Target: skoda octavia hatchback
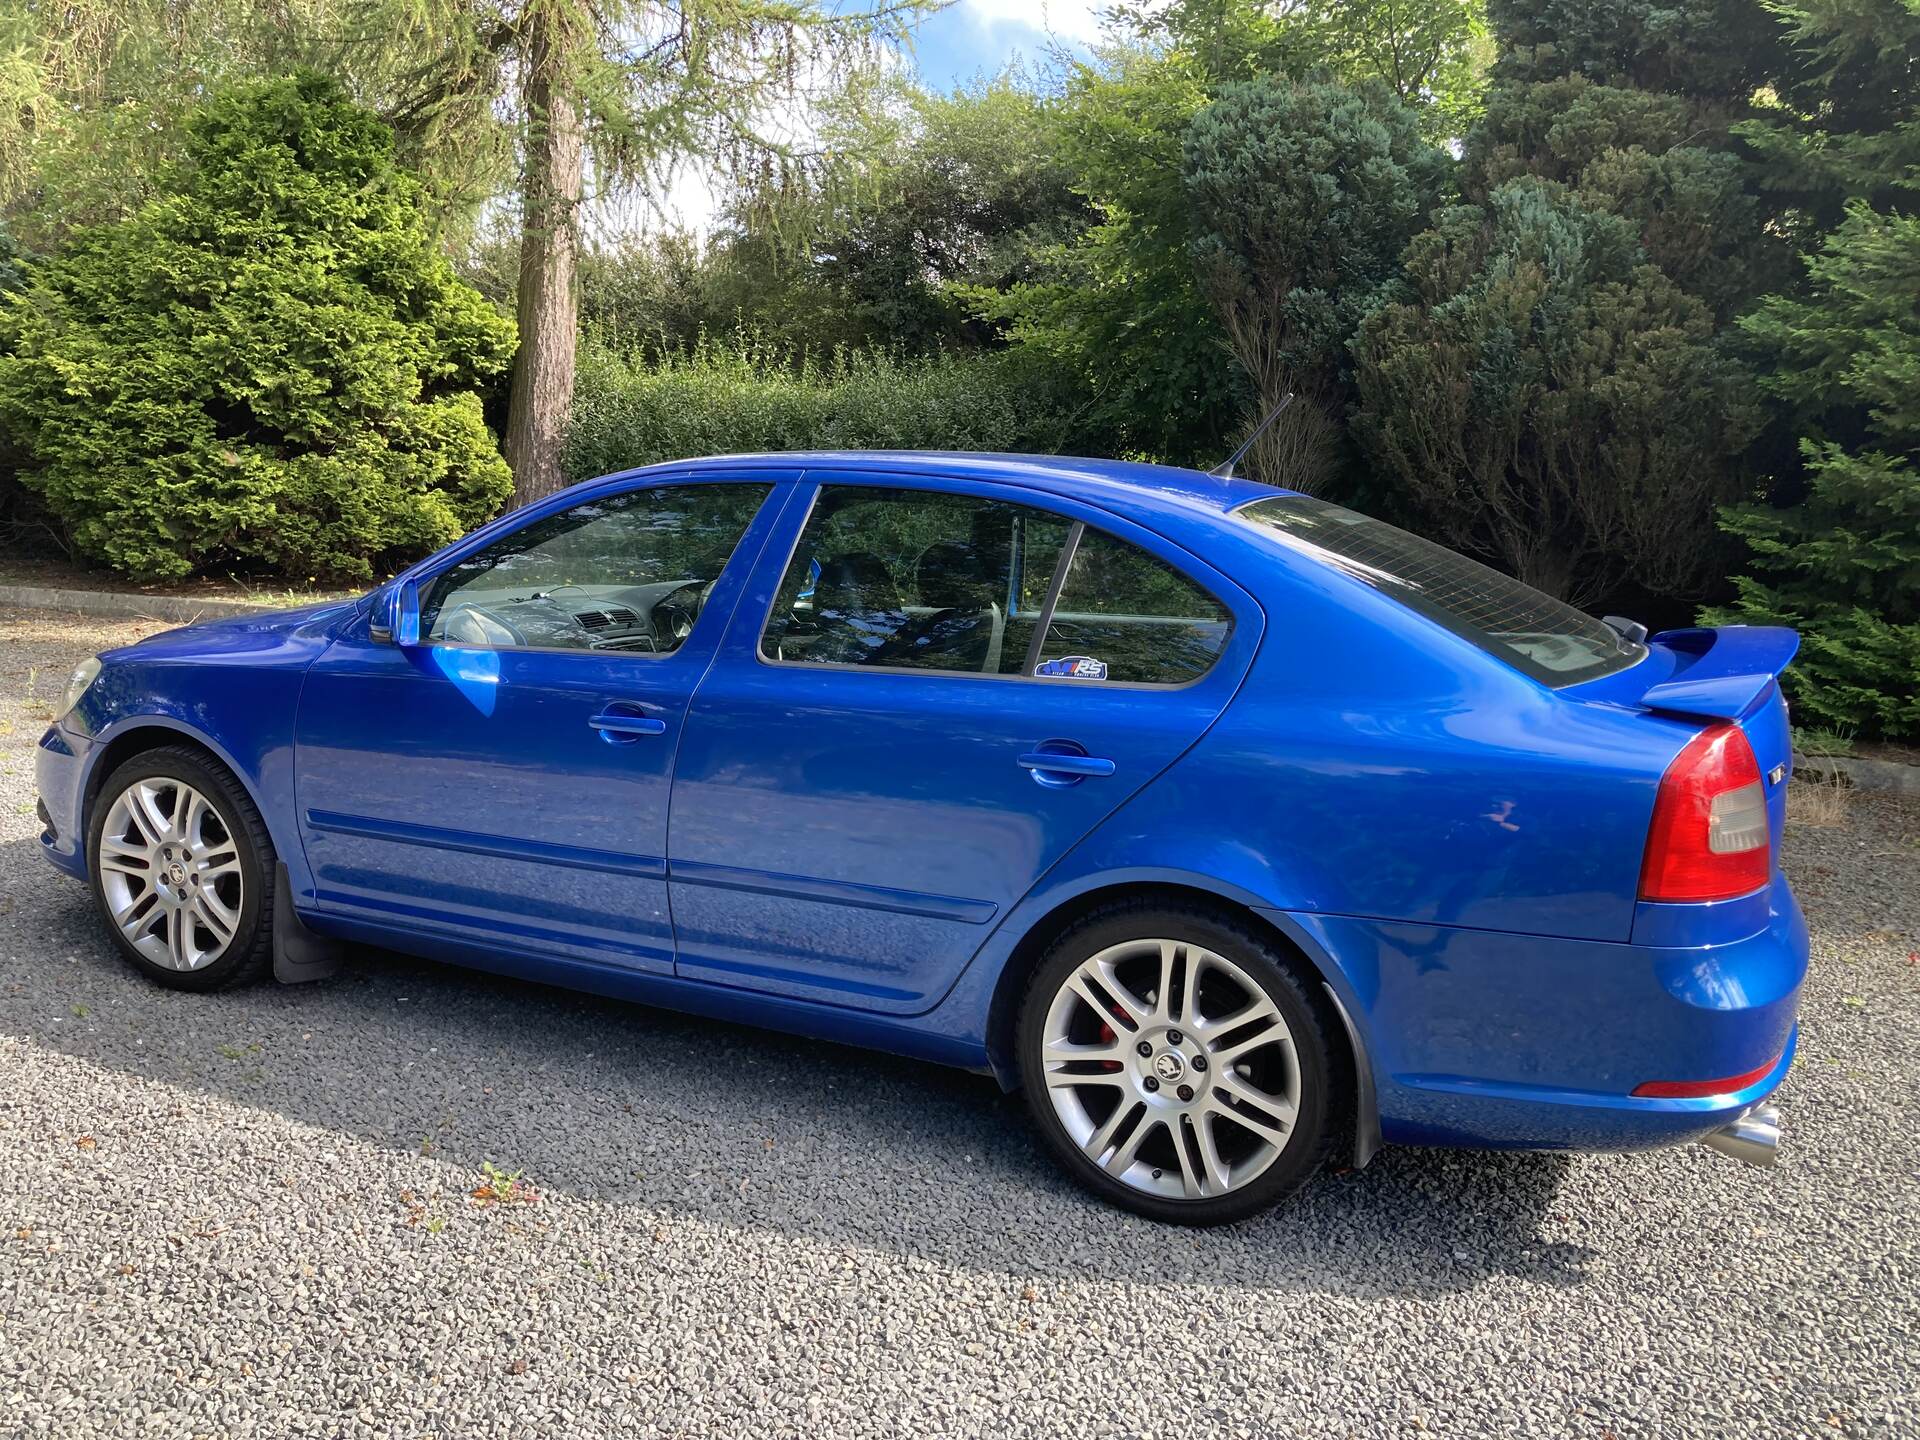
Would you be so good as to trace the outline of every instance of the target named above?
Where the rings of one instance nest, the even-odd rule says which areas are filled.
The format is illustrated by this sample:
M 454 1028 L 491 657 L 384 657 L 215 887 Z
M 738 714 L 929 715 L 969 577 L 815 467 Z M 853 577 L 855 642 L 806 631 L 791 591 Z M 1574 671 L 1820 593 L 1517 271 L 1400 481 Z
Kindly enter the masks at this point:
M 1661 633 L 1593 618 L 1429 542 L 1339 507 L 1243 480 L 1142 465 L 1000 456 L 851 453 L 734 457 L 651 467 L 590 482 L 503 517 L 358 600 L 181 629 L 85 662 L 37 752 L 45 855 L 90 888 L 125 958 L 156 982 L 190 990 L 325 974 L 342 944 L 374 945 L 977 1070 L 1024 1089 L 1037 1129 L 1068 1171 L 1111 1201 L 1160 1219 L 1211 1224 L 1260 1211 L 1330 1164 L 1362 1166 L 1381 1143 L 1633 1150 L 1698 1139 L 1764 1162 L 1778 1133 L 1768 1098 L 1791 1064 L 1807 933 L 1777 862 L 1790 748 L 1777 676 L 1795 649 L 1791 632 L 1733 627 Z

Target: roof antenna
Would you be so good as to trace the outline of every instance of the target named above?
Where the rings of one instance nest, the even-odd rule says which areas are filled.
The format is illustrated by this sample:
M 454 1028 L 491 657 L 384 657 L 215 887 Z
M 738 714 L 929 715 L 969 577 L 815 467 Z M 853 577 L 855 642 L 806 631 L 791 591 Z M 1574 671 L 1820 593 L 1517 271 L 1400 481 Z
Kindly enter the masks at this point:
M 1223 463 L 1207 473 L 1217 478 L 1226 479 L 1234 478 L 1236 465 L 1243 459 L 1260 437 L 1288 407 L 1295 398 L 1295 393 L 1289 390 L 1267 414 L 1239 448 Z

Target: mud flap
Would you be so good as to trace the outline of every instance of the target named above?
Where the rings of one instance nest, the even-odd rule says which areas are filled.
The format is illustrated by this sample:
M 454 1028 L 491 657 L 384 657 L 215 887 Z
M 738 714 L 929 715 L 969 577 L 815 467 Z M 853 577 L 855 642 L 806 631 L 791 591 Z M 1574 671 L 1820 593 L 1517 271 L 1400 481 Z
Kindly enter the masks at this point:
M 1341 1020 L 1349 1040 L 1354 1061 L 1356 1086 L 1354 1135 L 1350 1168 L 1356 1171 L 1365 1167 L 1382 1146 L 1381 1122 L 1372 1062 L 1357 1027 L 1333 987 L 1323 982 L 1323 987 Z
M 273 973 L 277 981 L 286 985 L 329 978 L 339 970 L 344 946 L 339 942 L 316 934 L 301 921 L 291 905 L 289 879 L 285 863 L 276 864 L 275 902 L 272 936 Z

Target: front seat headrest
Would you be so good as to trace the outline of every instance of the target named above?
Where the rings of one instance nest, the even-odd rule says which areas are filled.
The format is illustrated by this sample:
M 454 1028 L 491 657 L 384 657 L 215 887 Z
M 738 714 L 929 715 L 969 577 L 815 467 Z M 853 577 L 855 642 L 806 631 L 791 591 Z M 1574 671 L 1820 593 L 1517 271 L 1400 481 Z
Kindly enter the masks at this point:
M 982 609 L 993 602 L 993 583 L 987 575 L 979 553 L 972 545 L 956 541 L 939 541 L 924 550 L 915 565 L 919 605 L 940 609 Z
M 817 610 L 886 611 L 900 609 L 900 597 L 891 572 L 876 554 L 855 551 L 823 559 L 819 576 L 814 585 L 814 603 Z

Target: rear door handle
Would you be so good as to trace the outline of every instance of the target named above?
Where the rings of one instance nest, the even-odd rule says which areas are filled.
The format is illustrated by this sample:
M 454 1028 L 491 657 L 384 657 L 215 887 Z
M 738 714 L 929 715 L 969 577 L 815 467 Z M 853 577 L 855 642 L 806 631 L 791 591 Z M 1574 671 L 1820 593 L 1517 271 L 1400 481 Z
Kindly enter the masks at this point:
M 1037 774 L 1071 775 L 1077 777 L 1107 777 L 1115 774 L 1116 766 L 1111 759 L 1061 752 L 1038 751 L 1021 754 L 1017 759 L 1018 765 Z
M 638 714 L 608 710 L 593 715 L 588 721 L 589 726 L 609 736 L 617 735 L 630 737 L 657 736 L 665 733 L 666 725 L 663 720 Z

